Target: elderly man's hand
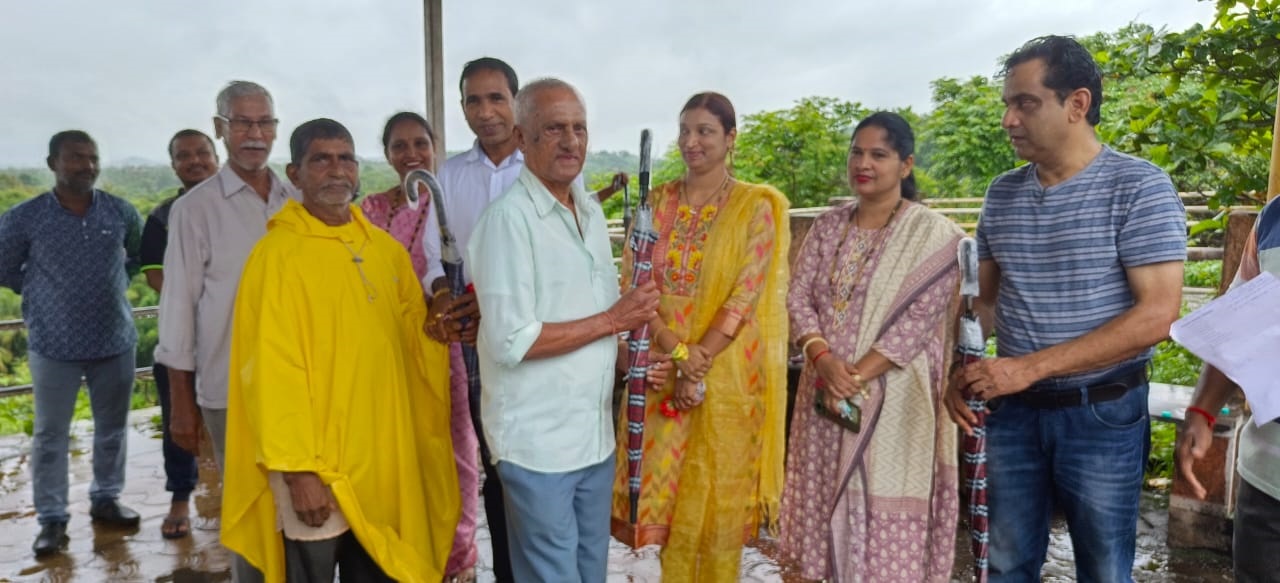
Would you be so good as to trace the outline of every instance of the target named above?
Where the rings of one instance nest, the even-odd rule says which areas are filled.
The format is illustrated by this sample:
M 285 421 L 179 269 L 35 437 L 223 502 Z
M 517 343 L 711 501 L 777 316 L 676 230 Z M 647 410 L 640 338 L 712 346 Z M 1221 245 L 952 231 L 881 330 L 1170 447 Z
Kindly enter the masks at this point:
M 330 490 L 314 472 L 288 472 L 283 475 L 289 489 L 292 504 L 295 514 L 305 524 L 312 527 L 320 527 L 327 521 L 332 511 L 338 510 L 338 506 Z
M 656 315 L 659 302 L 660 294 L 655 283 L 650 281 L 627 292 L 611 307 L 606 311 L 611 321 L 617 328 L 616 332 L 632 330 L 649 321 Z
M 172 408 L 169 425 L 171 438 L 175 444 L 184 450 L 194 455 L 199 455 L 200 436 L 202 432 L 202 420 L 198 409 L 193 405 L 184 407 L 180 405 Z
M 1035 377 L 1028 361 L 1020 357 L 997 357 L 999 358 L 983 359 L 965 366 L 960 371 L 960 385 L 982 400 L 988 400 L 1023 391 L 1039 379 Z

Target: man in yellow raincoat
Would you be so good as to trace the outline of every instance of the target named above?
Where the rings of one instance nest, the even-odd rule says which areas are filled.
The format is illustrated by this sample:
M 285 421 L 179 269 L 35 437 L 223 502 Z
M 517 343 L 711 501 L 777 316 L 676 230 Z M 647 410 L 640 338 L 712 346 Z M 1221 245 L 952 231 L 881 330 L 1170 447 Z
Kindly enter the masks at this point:
M 267 581 L 332 581 L 336 565 L 344 581 L 441 581 L 460 507 L 449 429 L 448 348 L 427 339 L 422 330 L 427 307 L 404 247 L 368 221 L 351 201 L 359 179 L 351 134 L 335 120 L 318 119 L 300 125 L 291 138 L 287 176 L 302 191 L 302 204 L 290 200 L 269 222 L 267 235 L 256 245 L 245 266 L 237 296 L 232 336 L 226 470 L 223 495 L 222 542 L 264 572 Z

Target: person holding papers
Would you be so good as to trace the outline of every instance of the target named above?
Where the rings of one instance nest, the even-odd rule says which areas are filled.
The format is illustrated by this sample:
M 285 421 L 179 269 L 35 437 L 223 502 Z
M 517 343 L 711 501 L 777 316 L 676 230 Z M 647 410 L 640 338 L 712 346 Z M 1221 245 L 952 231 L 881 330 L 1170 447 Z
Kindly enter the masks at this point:
M 1280 531 L 1275 526 L 1280 523 L 1280 423 L 1267 420 L 1263 423 L 1246 423 L 1239 441 L 1238 471 L 1242 479 L 1238 493 L 1233 542 L 1233 569 L 1237 581 L 1243 583 L 1271 581 L 1280 570 Z M 1177 466 L 1199 498 L 1207 493 L 1192 471 L 1193 461 L 1204 457 L 1212 442 L 1216 411 L 1220 410 L 1235 389 L 1232 381 L 1216 367 L 1206 364 L 1199 379 L 1176 449 Z M 1245 245 L 1239 267 L 1231 287 L 1235 288 L 1265 272 L 1280 276 L 1280 210 L 1273 199 L 1262 211 Z M 1279 383 L 1269 388 L 1280 389 Z

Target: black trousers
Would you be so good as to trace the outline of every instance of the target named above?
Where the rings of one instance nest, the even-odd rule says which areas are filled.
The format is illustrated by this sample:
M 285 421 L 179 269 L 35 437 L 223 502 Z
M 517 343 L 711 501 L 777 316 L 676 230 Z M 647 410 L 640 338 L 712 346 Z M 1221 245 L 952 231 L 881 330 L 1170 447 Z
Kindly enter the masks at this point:
M 172 493 L 172 501 L 187 501 L 198 480 L 198 469 L 196 457 L 173 442 L 169 426 L 171 411 L 170 387 L 166 367 L 158 362 L 153 365 L 153 374 L 157 389 L 157 395 L 160 401 L 163 429 L 162 451 L 166 481 L 165 489 Z
M 1280 502 L 1241 479 L 1237 500 L 1237 509 L 1234 521 L 1233 548 L 1233 564 L 1236 581 L 1242 583 L 1257 583 L 1275 581 L 1280 577 Z
M 470 410 L 475 431 L 478 439 L 484 476 L 482 494 L 491 544 L 495 579 L 499 583 L 514 583 L 510 557 L 503 488 L 498 472 L 492 462 L 489 448 L 484 435 L 480 411 L 480 396 L 478 390 L 470 390 L 469 394 Z

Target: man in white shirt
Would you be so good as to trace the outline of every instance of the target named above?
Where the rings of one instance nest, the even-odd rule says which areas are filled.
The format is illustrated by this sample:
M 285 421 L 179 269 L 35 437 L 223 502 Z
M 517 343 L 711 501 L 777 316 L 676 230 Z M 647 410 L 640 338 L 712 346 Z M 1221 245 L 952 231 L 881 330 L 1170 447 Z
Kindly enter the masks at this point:
M 444 193 L 446 217 L 459 249 L 466 249 L 482 213 L 493 202 L 512 187 L 524 166 L 524 155 L 517 147 L 512 103 L 518 91 L 518 78 L 511 66 L 497 58 L 483 57 L 466 63 L 459 78 L 464 116 L 476 139 L 474 147 L 449 159 L 441 166 L 440 179 Z M 500 478 L 493 467 L 480 416 L 480 378 L 469 378 L 470 412 L 481 450 L 481 460 L 485 476 L 483 491 L 485 511 L 491 536 L 494 575 L 498 583 L 512 583 L 513 579 L 508 555 L 502 487 Z M 476 315 L 473 293 L 456 298 L 449 310 L 453 320 Z M 608 186 L 595 194 L 601 202 L 616 192 L 629 178 L 621 171 Z M 466 279 L 470 282 L 472 272 L 468 262 L 463 262 Z M 577 186 L 583 187 L 583 179 L 580 173 L 576 179 Z M 464 338 L 474 336 L 464 332 Z
M 614 448 L 611 397 L 618 346 L 615 334 L 633 328 L 655 316 L 659 293 L 651 282 L 620 297 L 604 215 L 598 200 L 576 183 L 588 147 L 585 108 L 575 88 L 559 79 L 542 79 L 525 86 L 514 100 L 515 138 L 526 159 L 516 184 L 484 212 L 470 239 L 467 255 L 482 312 L 478 343 L 483 386 L 481 414 L 492 460 L 503 484 L 512 571 L 520 581 L 603 581 L 606 577 Z
M 170 428 L 174 443 L 196 454 L 201 424 L 207 428 L 219 470 L 224 467 L 231 322 L 235 297 L 243 265 L 256 242 L 265 234 L 267 221 L 290 198 L 297 198 L 296 190 L 279 179 L 267 165 L 278 125 L 271 96 L 263 86 L 247 81 L 232 81 L 218 94 L 216 102 L 215 131 L 227 150 L 227 163 L 213 176 L 193 188 L 173 204 L 163 266 L 165 278 L 159 305 L 159 338 L 154 360 L 168 367 L 171 405 Z M 238 581 L 260 580 L 260 575 L 246 562 L 236 556 L 232 577 Z

